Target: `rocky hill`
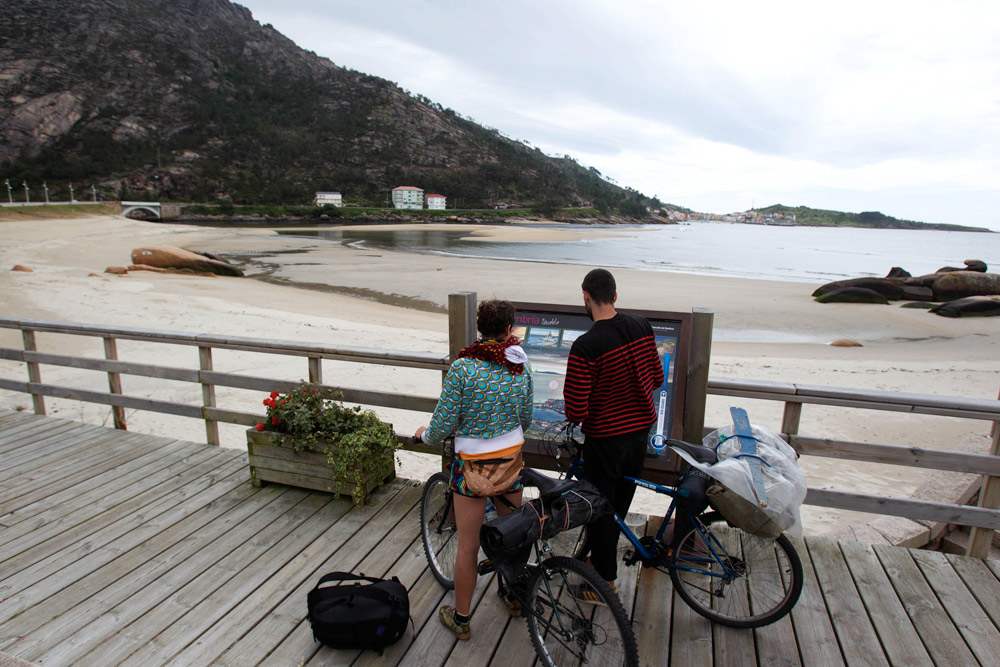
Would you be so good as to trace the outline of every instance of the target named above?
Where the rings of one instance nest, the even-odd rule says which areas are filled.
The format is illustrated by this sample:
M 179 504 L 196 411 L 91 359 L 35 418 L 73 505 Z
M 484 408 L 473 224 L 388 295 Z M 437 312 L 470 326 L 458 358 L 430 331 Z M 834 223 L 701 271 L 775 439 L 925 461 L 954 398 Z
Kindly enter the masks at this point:
M 196 201 L 232 200 L 237 203 L 307 203 L 315 190 L 339 190 L 350 204 L 385 205 L 388 190 L 398 185 L 414 185 L 449 196 L 449 206 L 479 207 L 496 202 L 559 205 L 595 204 L 601 211 L 644 215 L 647 199 L 634 190 L 620 188 L 569 158 L 554 159 L 523 143 L 507 138 L 427 99 L 414 97 L 389 81 L 338 66 L 299 47 L 268 25 L 261 26 L 247 9 L 226 0 L 22 0 L 8 4 L 0 29 L 0 176 L 14 183 L 47 181 L 53 198 L 66 198 L 69 182 L 78 188 L 95 182 L 107 197 L 180 199 Z

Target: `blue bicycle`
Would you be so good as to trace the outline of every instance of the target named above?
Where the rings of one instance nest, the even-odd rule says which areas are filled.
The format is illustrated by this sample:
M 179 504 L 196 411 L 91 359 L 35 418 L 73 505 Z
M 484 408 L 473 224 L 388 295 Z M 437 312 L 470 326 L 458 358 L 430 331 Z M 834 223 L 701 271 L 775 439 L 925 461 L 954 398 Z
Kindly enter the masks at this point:
M 706 480 L 701 472 L 692 468 L 676 487 L 666 487 L 640 478 L 626 477 L 633 484 L 671 497 L 670 506 L 654 535 L 638 537 L 616 513 L 613 519 L 632 546 L 623 559 L 628 566 L 639 563 L 646 568 L 657 568 L 668 572 L 680 597 L 699 614 L 716 623 L 737 628 L 755 628 L 771 624 L 788 614 L 799 598 L 803 583 L 802 565 L 797 552 L 785 534 L 774 538 L 757 536 L 732 525 L 717 511 L 702 513 L 706 506 L 703 493 Z M 569 462 L 562 475 L 568 478 L 583 479 L 582 443 L 574 437 L 575 425 L 567 422 L 553 426 L 554 434 L 546 438 L 558 463 L 568 454 Z M 666 445 L 684 450 L 702 464 L 716 463 L 716 451 L 711 448 L 669 438 Z M 582 559 L 587 555 L 578 551 L 575 556 Z M 671 520 L 675 519 L 671 535 Z

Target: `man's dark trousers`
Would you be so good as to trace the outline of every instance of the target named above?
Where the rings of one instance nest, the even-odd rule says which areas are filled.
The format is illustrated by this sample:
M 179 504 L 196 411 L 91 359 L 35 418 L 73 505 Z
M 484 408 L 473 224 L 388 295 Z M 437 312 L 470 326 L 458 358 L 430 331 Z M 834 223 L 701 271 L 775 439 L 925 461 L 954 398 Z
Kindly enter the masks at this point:
M 624 476 L 638 477 L 643 467 L 646 453 L 649 427 L 642 430 L 608 437 L 586 436 L 584 444 L 584 477 L 596 486 L 601 493 L 609 500 L 615 512 L 624 520 L 635 492 L 635 485 L 624 480 Z M 588 537 L 585 551 L 589 551 L 592 565 L 601 577 L 608 581 L 615 581 L 617 572 L 617 552 L 618 528 L 612 516 L 594 522 L 588 526 Z

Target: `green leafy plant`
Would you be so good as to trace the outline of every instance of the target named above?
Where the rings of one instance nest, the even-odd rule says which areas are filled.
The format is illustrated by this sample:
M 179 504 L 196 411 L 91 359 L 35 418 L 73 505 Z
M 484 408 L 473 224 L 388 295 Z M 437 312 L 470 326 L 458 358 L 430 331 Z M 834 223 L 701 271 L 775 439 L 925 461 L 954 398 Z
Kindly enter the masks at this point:
M 365 481 L 374 479 L 379 486 L 388 473 L 387 465 L 401 445 L 390 425 L 381 421 L 374 412 L 356 407 L 347 407 L 342 404 L 339 392 L 304 383 L 286 395 L 274 391 L 262 402 L 267 409 L 264 422 L 258 423 L 256 430 L 274 432 L 274 445 L 280 445 L 287 439 L 297 453 L 303 450 L 325 453 L 333 479 L 356 484 L 352 495 L 356 503 L 363 502 Z

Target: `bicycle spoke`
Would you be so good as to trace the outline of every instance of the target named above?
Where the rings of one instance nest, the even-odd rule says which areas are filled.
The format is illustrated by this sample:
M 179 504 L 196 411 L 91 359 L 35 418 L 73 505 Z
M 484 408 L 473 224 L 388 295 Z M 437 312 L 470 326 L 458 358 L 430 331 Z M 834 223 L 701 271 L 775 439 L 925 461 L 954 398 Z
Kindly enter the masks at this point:
M 528 627 L 542 663 L 546 665 L 610 665 L 635 664 L 637 659 L 634 636 L 627 616 L 619 600 L 589 566 L 572 558 L 555 557 L 545 561 L 541 572 L 529 583 L 530 614 L 528 620 Z M 582 602 L 576 598 L 572 585 L 583 582 L 593 588 L 607 606 L 602 607 Z
M 713 621 L 735 627 L 761 627 L 783 617 L 797 601 L 802 585 L 801 565 L 794 549 L 785 537 L 772 538 L 760 537 L 730 526 L 715 512 L 704 517 L 704 537 L 694 530 L 684 536 L 670 564 L 672 578 L 679 596 L 699 613 Z M 708 545 L 714 545 L 714 556 L 711 562 L 696 565 L 709 553 Z

